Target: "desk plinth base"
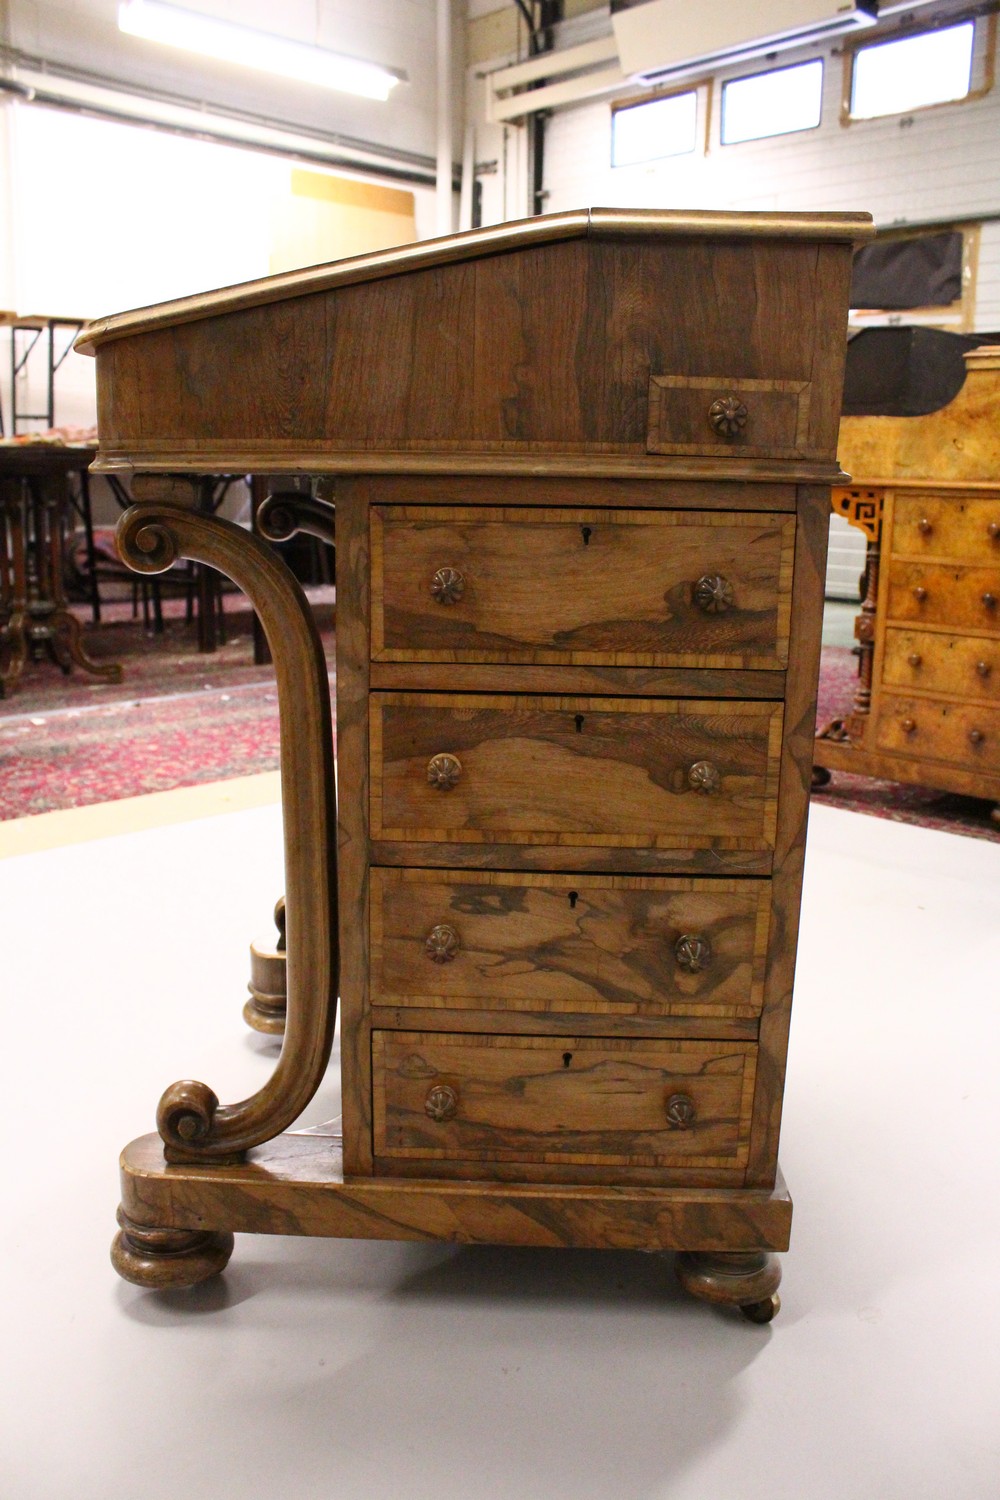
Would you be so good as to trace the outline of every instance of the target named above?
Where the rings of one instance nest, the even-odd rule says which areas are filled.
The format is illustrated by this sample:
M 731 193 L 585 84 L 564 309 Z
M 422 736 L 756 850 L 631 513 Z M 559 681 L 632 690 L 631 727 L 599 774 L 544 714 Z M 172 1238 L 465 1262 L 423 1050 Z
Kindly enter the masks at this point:
M 682 1284 L 698 1298 L 740 1306 L 753 1321 L 765 1321 L 778 1309 L 775 1294 L 781 1270 L 773 1252 L 788 1249 L 792 1204 L 780 1172 L 774 1189 L 663 1188 L 521 1184 L 360 1177 L 344 1180 L 339 1141 L 329 1136 L 285 1134 L 250 1152 L 247 1161 L 228 1166 L 166 1164 L 159 1136 L 147 1135 L 131 1143 L 121 1155 L 122 1227 L 111 1254 L 116 1269 L 126 1280 L 151 1288 L 191 1286 L 223 1269 L 230 1256 L 233 1232 L 558 1247 L 683 1251 L 678 1268 Z

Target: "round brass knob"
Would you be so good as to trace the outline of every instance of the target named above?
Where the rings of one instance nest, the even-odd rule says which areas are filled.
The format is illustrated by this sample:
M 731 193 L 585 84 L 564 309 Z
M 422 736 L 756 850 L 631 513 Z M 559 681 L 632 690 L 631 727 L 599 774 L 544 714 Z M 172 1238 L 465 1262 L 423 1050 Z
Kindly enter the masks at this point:
M 968 736 L 969 741 L 974 747 L 980 744 L 985 740 L 985 735 L 983 731 L 974 727 L 969 731 Z
M 981 597 L 983 605 L 988 609 L 992 609 L 996 607 L 997 601 L 997 596 L 991 592 L 984 592 Z
M 918 603 L 923 603 L 927 597 L 927 589 L 922 586 L 917 586 L 913 588 L 913 596 Z
M 464 577 L 460 571 L 451 567 L 441 567 L 434 573 L 430 586 L 430 591 L 432 595 L 439 604 L 446 605 L 457 603 L 463 596 L 465 589 L 465 582 Z
M 461 763 L 454 755 L 443 753 L 433 756 L 427 766 L 427 782 L 436 790 L 449 791 L 457 785 L 462 773 Z
M 736 396 L 730 395 L 713 400 L 708 412 L 708 419 L 711 426 L 716 433 L 728 440 L 738 435 L 746 426 L 749 414 L 746 405 Z
M 979 660 L 976 665 L 976 672 L 981 678 L 985 678 L 989 676 L 991 672 L 991 664 L 984 660 Z
M 922 517 L 917 523 L 917 528 L 922 534 L 927 535 L 933 531 L 933 524 L 928 518 Z
M 996 540 L 1000 537 L 1000 523 L 994 522 L 988 523 L 987 532 L 991 539 Z
M 666 1115 L 668 1123 L 672 1128 L 681 1129 L 688 1129 L 694 1122 L 696 1111 L 694 1101 L 686 1094 L 678 1093 L 670 1096 L 666 1102 Z
M 428 957 L 437 964 L 443 964 L 454 960 L 461 946 L 458 932 L 450 924 L 438 924 L 433 927 L 425 939 L 425 950 Z
M 734 600 L 734 592 L 732 583 L 720 575 L 704 575 L 699 578 L 694 586 L 693 595 L 695 603 L 706 613 L 722 613 L 731 608 Z
M 720 771 L 709 761 L 700 761 L 693 764 L 688 771 L 688 784 L 692 790 L 706 794 L 718 793 L 721 783 Z
M 425 1112 L 433 1121 L 442 1122 L 454 1117 L 458 1108 L 458 1094 L 450 1085 L 436 1085 L 429 1090 L 424 1103 Z
M 675 959 L 679 967 L 690 973 L 696 973 L 706 968 L 711 961 L 712 951 L 709 940 L 699 935 L 683 934 L 677 940 L 674 946 Z
M 922 658 L 918 652 L 910 653 L 907 659 L 909 664 L 913 669 L 917 669 L 921 666 Z
M 909 735 L 915 732 L 917 727 L 916 722 L 912 717 L 907 717 L 901 720 L 901 727 L 904 733 Z

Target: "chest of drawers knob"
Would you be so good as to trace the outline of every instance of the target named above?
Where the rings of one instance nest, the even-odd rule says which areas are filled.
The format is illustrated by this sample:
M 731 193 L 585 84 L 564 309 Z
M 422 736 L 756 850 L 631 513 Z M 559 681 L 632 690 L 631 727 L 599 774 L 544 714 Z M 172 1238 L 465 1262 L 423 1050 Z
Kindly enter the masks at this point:
M 428 934 L 425 941 L 425 952 L 434 963 L 443 964 L 454 960 L 461 946 L 460 938 L 456 930 L 450 924 L 439 924 L 434 926 Z
M 441 567 L 434 573 L 430 586 L 430 591 L 435 600 L 442 605 L 450 605 L 460 601 L 465 592 L 465 579 L 460 571 L 451 567 Z
M 677 940 L 674 946 L 675 959 L 679 967 L 689 973 L 697 973 L 707 968 L 711 961 L 712 951 L 709 940 L 699 935 L 683 934 Z
M 979 660 L 976 665 L 976 671 L 979 677 L 984 679 L 990 676 L 991 670 L 991 664 L 984 660 Z
M 901 722 L 901 727 L 904 733 L 908 735 L 915 733 L 917 727 L 916 722 L 912 717 L 905 717 Z
M 922 586 L 917 586 L 913 588 L 913 596 L 917 603 L 921 604 L 925 602 L 927 598 L 927 589 Z
M 985 608 L 989 610 L 995 609 L 997 602 L 997 596 L 988 590 L 982 594 L 981 601 Z
M 933 523 L 926 517 L 921 517 L 917 523 L 917 528 L 922 535 L 929 535 L 933 530 Z
M 457 785 L 462 773 L 461 763 L 454 755 L 444 753 L 433 756 L 427 766 L 427 780 L 430 786 L 439 791 L 450 791 Z
M 995 541 L 1000 539 L 1000 523 L 993 521 L 987 525 L 987 533 L 990 538 Z
M 984 741 L 985 736 L 982 730 L 974 727 L 968 732 L 968 739 L 971 745 L 976 746 L 980 745 Z
M 748 408 L 739 398 L 731 395 L 715 399 L 709 407 L 708 419 L 713 431 L 727 440 L 734 438 L 746 427 L 749 415 Z
M 907 659 L 910 667 L 916 670 L 921 666 L 922 658 L 920 654 L 915 652 L 909 654 Z
M 436 1085 L 428 1091 L 423 1109 L 429 1118 L 437 1122 L 444 1122 L 454 1117 L 458 1109 L 458 1094 L 450 1085 Z
M 696 1113 L 694 1101 L 686 1094 L 677 1093 L 670 1096 L 666 1102 L 666 1117 L 669 1125 L 676 1129 L 689 1129 L 694 1122 Z
M 718 793 L 721 785 L 721 778 L 718 770 L 710 761 L 700 761 L 693 764 L 688 771 L 688 783 L 691 789 L 697 792 L 709 795 Z
M 693 596 L 698 607 L 707 613 L 722 613 L 733 607 L 734 597 L 734 590 L 731 582 L 720 575 L 704 575 L 697 580 L 694 587 Z

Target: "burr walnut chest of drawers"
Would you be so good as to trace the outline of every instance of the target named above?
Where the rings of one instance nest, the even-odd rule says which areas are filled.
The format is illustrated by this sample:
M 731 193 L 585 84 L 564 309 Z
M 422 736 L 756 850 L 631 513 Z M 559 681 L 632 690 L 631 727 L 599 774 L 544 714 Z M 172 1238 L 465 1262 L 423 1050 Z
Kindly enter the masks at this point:
M 221 566 L 252 596 L 275 655 L 281 713 L 288 969 L 287 1025 L 278 1067 L 258 1095 L 230 1107 L 190 1079 L 166 1089 L 153 1135 L 126 1148 L 116 1268 L 140 1284 L 186 1285 L 224 1266 L 234 1230 L 673 1250 L 689 1291 L 771 1318 L 792 1209 L 777 1160 L 811 762 L 829 488 L 833 483 L 852 243 L 869 232 L 865 216 L 745 216 L 592 210 L 481 231 L 106 320 L 82 336 L 98 360 L 102 468 L 131 468 L 138 503 L 121 521 L 120 547 L 135 567 L 157 570 L 181 554 Z M 308 610 L 268 544 L 188 508 L 189 475 L 293 470 L 322 477 L 322 495 L 285 524 L 311 526 L 333 497 L 337 541 L 336 796 L 325 673 Z M 342 1139 L 290 1131 L 325 1074 L 340 994 Z

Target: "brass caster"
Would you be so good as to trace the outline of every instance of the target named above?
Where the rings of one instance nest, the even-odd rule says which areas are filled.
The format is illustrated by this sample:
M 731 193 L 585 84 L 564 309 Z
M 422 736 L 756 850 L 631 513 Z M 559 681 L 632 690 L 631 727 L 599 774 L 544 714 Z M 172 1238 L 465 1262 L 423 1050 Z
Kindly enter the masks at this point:
M 136 1224 L 119 1209 L 118 1220 L 121 1227 L 112 1244 L 111 1260 L 115 1270 L 126 1281 L 150 1290 L 189 1288 L 225 1270 L 234 1248 L 233 1233 L 153 1228 Z
M 743 1315 L 748 1321 L 758 1324 L 766 1324 L 773 1320 L 780 1310 L 781 1302 L 779 1294 L 775 1293 L 768 1298 L 757 1302 L 741 1304 L 740 1309 Z

